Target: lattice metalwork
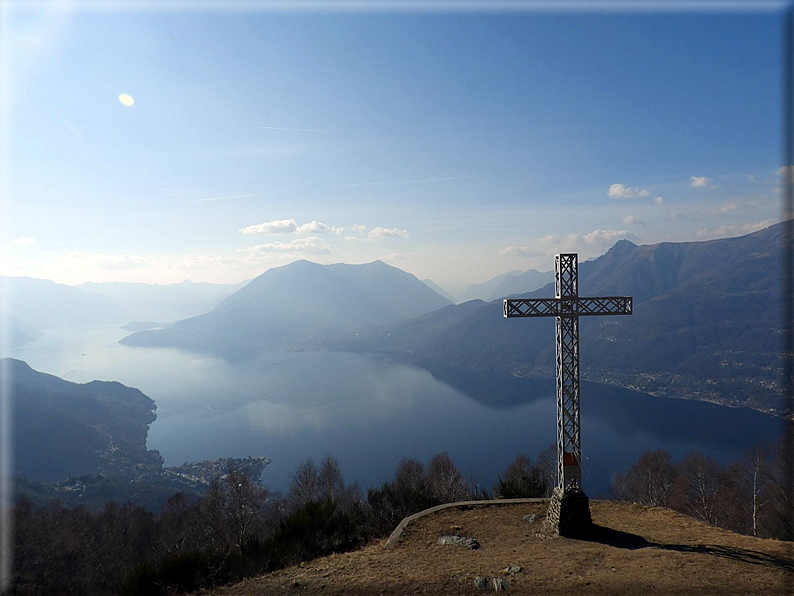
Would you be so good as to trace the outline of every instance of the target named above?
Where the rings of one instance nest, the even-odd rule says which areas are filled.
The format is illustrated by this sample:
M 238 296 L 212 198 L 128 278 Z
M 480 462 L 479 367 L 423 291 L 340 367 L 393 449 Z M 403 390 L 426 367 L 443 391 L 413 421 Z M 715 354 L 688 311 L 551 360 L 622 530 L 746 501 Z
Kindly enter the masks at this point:
M 503 308 L 505 317 L 537 317 L 548 316 L 567 317 L 611 315 L 632 315 L 632 299 L 628 297 L 599 297 L 597 298 L 579 298 L 569 299 L 549 298 L 517 299 L 505 300 Z
M 558 298 L 574 298 L 578 297 L 578 255 L 574 253 L 560 254 L 555 256 L 555 296 Z
M 579 391 L 580 383 L 579 356 L 579 316 L 610 315 L 632 315 L 632 297 L 600 297 L 578 298 L 578 255 L 574 253 L 555 255 L 555 298 L 545 298 L 504 300 L 504 316 L 508 318 L 521 317 L 556 317 L 557 432 L 557 486 L 565 489 L 573 480 L 581 487 L 581 460 Z

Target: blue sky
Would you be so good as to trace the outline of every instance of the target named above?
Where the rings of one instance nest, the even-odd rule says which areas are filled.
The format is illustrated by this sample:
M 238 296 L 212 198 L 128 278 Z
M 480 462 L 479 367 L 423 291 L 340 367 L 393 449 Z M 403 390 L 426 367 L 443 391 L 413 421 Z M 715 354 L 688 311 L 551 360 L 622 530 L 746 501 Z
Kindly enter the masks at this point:
M 479 13 L 204 11 L 94 11 L 64 3 L 39 10 L 14 10 L 5 14 L 6 120 L 7 129 L 1 274 L 44 277 L 67 283 L 112 280 L 164 283 L 184 280 L 234 282 L 302 257 L 322 263 L 382 260 L 453 289 L 514 269 L 550 269 L 557 251 L 579 251 L 581 260 L 601 254 L 622 237 L 638 243 L 702 240 L 750 232 L 780 220 L 782 11 L 719 13 Z M 130 107 L 119 101 L 122 92 L 135 100 Z

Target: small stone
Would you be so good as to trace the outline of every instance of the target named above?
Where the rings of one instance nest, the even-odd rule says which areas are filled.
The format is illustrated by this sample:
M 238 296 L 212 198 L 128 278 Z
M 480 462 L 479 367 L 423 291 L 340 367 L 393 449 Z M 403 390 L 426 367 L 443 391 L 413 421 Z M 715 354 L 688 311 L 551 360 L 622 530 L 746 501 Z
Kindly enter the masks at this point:
M 496 578 L 492 578 L 492 583 L 494 591 L 506 591 L 509 586 L 509 579 L 498 578 L 494 577 Z
M 456 545 L 465 546 L 470 549 L 479 549 L 480 545 L 476 539 L 472 538 L 456 536 L 442 536 L 437 540 L 437 544 L 446 545 Z
M 534 522 L 537 518 L 537 514 L 531 514 L 523 517 L 523 520 L 530 523 Z
M 489 582 L 489 578 L 482 576 L 477 576 L 474 580 L 474 584 L 476 588 L 481 589 L 487 589 Z
M 501 570 L 505 573 L 510 574 L 516 574 L 522 571 L 522 567 L 520 566 L 509 566 Z

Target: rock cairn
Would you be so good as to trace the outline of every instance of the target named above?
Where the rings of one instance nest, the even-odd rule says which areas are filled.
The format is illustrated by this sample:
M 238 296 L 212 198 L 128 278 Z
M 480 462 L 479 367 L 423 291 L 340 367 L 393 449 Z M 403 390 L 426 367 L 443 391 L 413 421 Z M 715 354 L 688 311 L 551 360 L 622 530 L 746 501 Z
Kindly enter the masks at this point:
M 592 520 L 589 507 L 589 500 L 585 493 L 577 485 L 571 484 L 564 491 L 559 488 L 554 488 L 549 504 L 547 515 L 547 522 L 552 530 L 566 537 L 574 537 L 581 536 L 589 532 L 592 527 Z

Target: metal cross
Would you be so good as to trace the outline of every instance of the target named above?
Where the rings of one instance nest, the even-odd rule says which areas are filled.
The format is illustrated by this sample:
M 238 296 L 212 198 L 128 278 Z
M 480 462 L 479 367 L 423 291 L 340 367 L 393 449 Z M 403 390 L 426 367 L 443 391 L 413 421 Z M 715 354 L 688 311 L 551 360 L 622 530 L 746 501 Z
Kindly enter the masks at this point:
M 504 299 L 504 316 L 508 318 L 519 317 L 556 317 L 556 370 L 557 404 L 557 486 L 564 490 L 573 481 L 581 487 L 580 410 L 579 406 L 580 386 L 579 355 L 579 316 L 610 315 L 632 315 L 632 297 L 601 297 L 579 298 L 578 293 L 578 254 L 572 253 L 555 255 L 555 298 Z

